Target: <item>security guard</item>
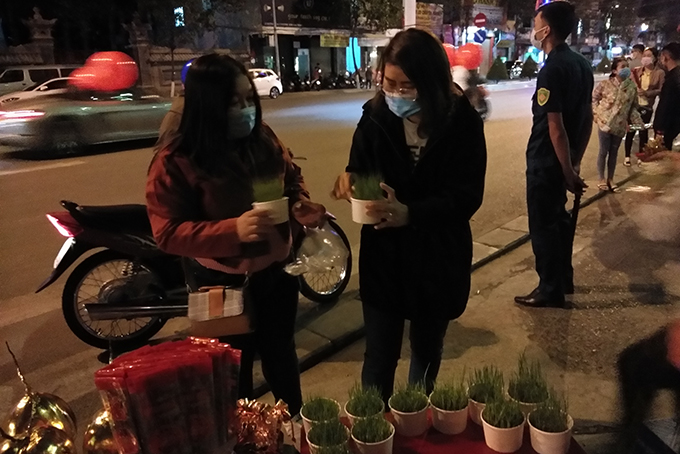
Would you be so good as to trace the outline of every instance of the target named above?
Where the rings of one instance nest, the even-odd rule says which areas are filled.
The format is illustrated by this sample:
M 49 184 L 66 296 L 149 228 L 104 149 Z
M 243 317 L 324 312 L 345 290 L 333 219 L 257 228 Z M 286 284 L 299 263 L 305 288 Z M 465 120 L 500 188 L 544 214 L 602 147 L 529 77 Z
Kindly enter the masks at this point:
M 537 89 L 533 98 L 533 126 L 527 149 L 527 197 L 530 233 L 536 262 L 536 269 L 540 279 L 539 286 L 528 295 L 515 297 L 515 303 L 537 307 L 565 307 L 565 294 L 573 293 L 573 269 L 571 263 L 573 240 L 573 225 L 565 207 L 567 199 L 566 190 L 580 195 L 587 186 L 579 175 L 580 162 L 589 141 L 592 129 L 591 97 L 594 82 L 591 66 L 584 57 L 570 50 L 565 40 L 575 27 L 577 21 L 573 5 L 565 1 L 557 1 L 542 6 L 537 12 L 531 37 L 533 46 L 543 50 L 548 57 L 538 76 Z

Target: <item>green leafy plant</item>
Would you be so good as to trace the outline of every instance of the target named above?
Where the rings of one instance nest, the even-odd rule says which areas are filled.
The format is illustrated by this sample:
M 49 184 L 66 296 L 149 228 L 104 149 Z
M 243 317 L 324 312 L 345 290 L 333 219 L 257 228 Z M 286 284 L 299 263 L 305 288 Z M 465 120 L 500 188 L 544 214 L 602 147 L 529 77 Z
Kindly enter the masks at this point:
M 346 444 L 335 446 L 322 446 L 317 449 L 317 454 L 351 454 L 350 450 Z
M 301 410 L 302 415 L 309 420 L 314 421 L 325 421 L 334 420 L 339 417 L 338 412 L 339 414 L 338 404 L 333 400 L 322 397 L 311 397 L 304 405 Z
M 487 403 L 482 413 L 482 418 L 490 425 L 497 428 L 511 428 L 519 426 L 524 420 L 524 416 L 518 403 L 514 401 L 510 401 L 500 398 Z
M 308 436 L 309 442 L 317 446 L 322 446 L 331 447 L 345 444 L 348 439 L 348 429 L 341 423 L 339 419 L 333 419 L 335 420 L 324 421 L 314 425 L 310 430 Z
M 507 70 L 505 64 L 499 56 L 494 61 L 487 74 L 486 77 L 489 80 L 497 81 L 502 80 L 506 80 L 509 78 Z
M 353 183 L 352 187 L 353 197 L 359 200 L 379 200 L 383 199 L 383 191 L 380 185 L 383 181 L 382 175 L 374 174 L 369 174 L 365 175 L 353 174 L 352 179 Z
M 488 403 L 494 400 L 501 399 L 503 395 L 504 381 L 502 372 L 496 366 L 484 366 L 483 368 L 474 370 L 471 378 L 469 381 L 469 387 L 468 392 L 470 398 L 479 403 Z
M 389 422 L 388 422 L 380 415 L 361 419 L 355 423 L 352 429 L 352 435 L 358 440 L 365 443 L 377 443 L 388 439 L 392 433 L 393 429 Z
M 539 403 L 548 398 L 549 391 L 547 381 L 542 369 L 540 362 L 536 360 L 530 362 L 527 358 L 525 352 L 519 355 L 518 364 L 518 368 L 509 382 L 508 392 L 511 397 L 523 403 Z
M 425 387 L 421 384 L 410 384 L 410 383 L 405 386 L 400 386 L 392 396 L 389 403 L 394 410 L 404 413 L 411 413 L 420 411 L 426 408 L 428 404 L 428 399 L 425 393 Z
M 596 68 L 596 72 L 602 73 L 606 73 L 610 71 L 611 69 L 611 63 L 607 56 L 604 56 L 604 57 L 599 63 Z
M 529 56 L 522 65 L 522 68 L 520 76 L 522 78 L 527 78 L 531 79 L 537 76 L 538 68 L 538 64 L 533 58 Z
M 259 203 L 272 201 L 281 199 L 284 194 L 284 187 L 283 180 L 277 176 L 273 178 L 265 179 L 258 179 L 254 180 L 252 185 L 253 189 L 253 195 L 254 201 Z
M 464 409 L 468 403 L 468 395 L 464 380 L 464 376 L 458 381 L 451 381 L 440 384 L 438 383 L 430 397 L 430 401 L 436 408 L 447 411 L 456 411 Z
M 384 406 L 381 394 L 377 387 L 363 387 L 357 383 L 350 389 L 349 396 L 349 400 L 346 406 L 347 412 L 353 416 L 358 417 L 367 417 L 379 414 L 384 410 Z
M 551 390 L 547 399 L 542 402 L 529 416 L 530 422 L 535 428 L 545 432 L 558 433 L 568 430 L 568 405 L 565 395 L 559 395 L 553 390 Z

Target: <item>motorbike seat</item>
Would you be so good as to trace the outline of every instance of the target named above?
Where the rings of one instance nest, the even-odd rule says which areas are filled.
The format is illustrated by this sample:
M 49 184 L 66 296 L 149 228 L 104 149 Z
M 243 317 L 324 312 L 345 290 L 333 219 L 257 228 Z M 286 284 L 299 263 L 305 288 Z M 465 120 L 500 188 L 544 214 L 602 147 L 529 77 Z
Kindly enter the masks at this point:
M 124 231 L 138 233 L 146 233 L 151 234 L 151 226 L 148 217 L 145 205 L 137 204 L 129 204 L 127 205 L 97 206 L 77 206 L 76 211 L 80 220 L 89 226 L 109 231 Z

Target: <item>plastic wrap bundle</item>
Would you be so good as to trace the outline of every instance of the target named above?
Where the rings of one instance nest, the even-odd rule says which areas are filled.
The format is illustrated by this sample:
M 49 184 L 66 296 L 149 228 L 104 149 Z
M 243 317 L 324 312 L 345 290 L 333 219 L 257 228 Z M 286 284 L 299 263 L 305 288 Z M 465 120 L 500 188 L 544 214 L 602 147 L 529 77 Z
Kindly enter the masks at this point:
M 95 384 L 101 395 L 105 409 L 109 411 L 113 435 L 121 454 L 187 454 L 202 453 L 209 454 L 223 452 L 232 437 L 229 429 L 235 414 L 238 391 L 238 379 L 240 364 L 240 352 L 213 339 L 190 338 L 186 340 L 164 343 L 153 347 L 147 346 L 122 356 L 95 373 Z
M 327 222 L 321 229 L 312 228 L 306 229 L 306 235 L 297 252 L 296 260 L 285 267 L 285 271 L 289 274 L 296 276 L 307 273 L 322 273 L 345 266 L 349 253 L 342 239 Z

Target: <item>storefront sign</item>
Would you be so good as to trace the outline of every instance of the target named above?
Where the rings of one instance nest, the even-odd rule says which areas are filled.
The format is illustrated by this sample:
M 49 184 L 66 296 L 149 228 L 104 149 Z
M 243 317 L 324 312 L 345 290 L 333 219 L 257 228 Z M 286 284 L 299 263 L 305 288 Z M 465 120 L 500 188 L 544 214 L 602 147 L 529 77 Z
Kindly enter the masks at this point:
M 327 47 L 344 48 L 349 46 L 349 36 L 338 35 L 332 34 L 322 34 L 320 37 L 320 47 Z
M 333 2 L 325 0 L 274 0 L 260 0 L 260 10 L 263 25 L 273 25 L 272 2 L 276 7 L 277 26 L 321 28 L 349 28 L 349 11 L 345 6 L 344 2 Z
M 416 5 L 416 27 L 427 30 L 438 36 L 442 35 L 443 23 L 443 11 L 444 13 L 443 5 L 439 4 L 423 3 L 418 2 Z
M 482 4 L 476 2 L 473 6 L 472 17 L 475 17 L 482 13 L 486 18 L 486 28 L 492 28 L 502 26 L 504 21 L 504 9 L 501 7 Z

